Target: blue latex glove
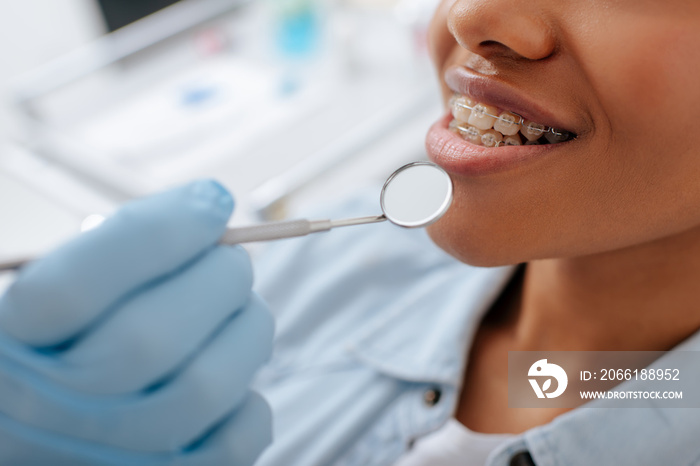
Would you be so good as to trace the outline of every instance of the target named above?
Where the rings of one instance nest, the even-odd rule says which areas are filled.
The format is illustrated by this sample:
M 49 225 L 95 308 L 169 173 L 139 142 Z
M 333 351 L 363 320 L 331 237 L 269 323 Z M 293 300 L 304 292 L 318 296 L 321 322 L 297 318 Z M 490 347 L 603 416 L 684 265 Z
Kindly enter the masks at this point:
M 247 388 L 255 372 L 270 356 L 274 322 L 264 303 L 251 292 L 252 272 L 249 258 L 242 248 L 217 245 L 234 206 L 232 198 L 218 183 L 203 181 L 129 204 L 95 230 L 89 231 L 44 258 L 27 266 L 0 300 L 0 464 L 84 465 L 105 464 L 251 465 L 271 440 L 271 415 L 265 400 Z

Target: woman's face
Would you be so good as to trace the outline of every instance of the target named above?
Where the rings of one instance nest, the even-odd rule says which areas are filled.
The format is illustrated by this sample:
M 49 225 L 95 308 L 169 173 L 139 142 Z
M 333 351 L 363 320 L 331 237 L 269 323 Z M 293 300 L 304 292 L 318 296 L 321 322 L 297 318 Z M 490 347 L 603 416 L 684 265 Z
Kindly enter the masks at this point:
M 455 187 L 455 202 L 446 216 L 429 230 L 433 239 L 447 251 L 467 263 L 486 266 L 511 264 L 544 258 L 577 256 L 627 247 L 683 232 L 700 225 L 700 1 L 693 0 L 443 0 L 430 26 L 430 51 L 440 79 L 445 106 L 455 92 L 472 100 L 471 107 L 477 103 L 492 105 L 491 112 L 512 111 L 537 123 L 574 133 L 576 138 L 559 144 L 485 147 L 468 142 L 463 129 L 449 130 L 450 115 L 433 126 L 426 141 L 430 157 L 451 172 Z

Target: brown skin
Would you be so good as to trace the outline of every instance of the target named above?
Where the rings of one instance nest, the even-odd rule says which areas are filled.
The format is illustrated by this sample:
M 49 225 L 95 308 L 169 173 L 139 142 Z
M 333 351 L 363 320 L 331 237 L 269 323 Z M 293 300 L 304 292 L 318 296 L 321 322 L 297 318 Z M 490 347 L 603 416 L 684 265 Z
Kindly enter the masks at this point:
M 700 114 L 700 3 L 695 0 L 528 0 L 443 0 L 430 28 L 430 50 L 442 84 L 445 104 L 452 93 L 443 82 L 445 69 L 461 65 L 509 84 L 553 110 L 579 137 L 555 158 L 544 158 L 508 171 L 476 177 L 453 176 L 456 199 L 449 213 L 429 231 L 435 242 L 452 255 L 469 264 L 487 266 L 527 263 L 524 274 L 517 277 L 480 328 L 472 350 L 457 418 L 472 429 L 485 432 L 519 432 L 551 420 L 560 412 L 507 409 L 507 350 L 668 350 L 700 328 L 700 306 L 697 292 L 700 282 L 700 151 L 696 143 Z

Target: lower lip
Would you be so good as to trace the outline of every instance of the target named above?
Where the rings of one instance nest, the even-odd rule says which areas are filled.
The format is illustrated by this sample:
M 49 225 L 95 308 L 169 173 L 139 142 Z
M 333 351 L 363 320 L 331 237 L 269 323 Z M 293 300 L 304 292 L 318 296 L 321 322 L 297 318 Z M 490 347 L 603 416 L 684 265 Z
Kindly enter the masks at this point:
M 569 146 L 568 142 L 556 144 L 512 146 L 490 147 L 478 146 L 467 141 L 447 128 L 453 117 L 449 114 L 432 126 L 426 138 L 426 146 L 430 159 L 450 173 L 473 177 L 503 172 L 519 167 L 551 155 L 563 148 Z

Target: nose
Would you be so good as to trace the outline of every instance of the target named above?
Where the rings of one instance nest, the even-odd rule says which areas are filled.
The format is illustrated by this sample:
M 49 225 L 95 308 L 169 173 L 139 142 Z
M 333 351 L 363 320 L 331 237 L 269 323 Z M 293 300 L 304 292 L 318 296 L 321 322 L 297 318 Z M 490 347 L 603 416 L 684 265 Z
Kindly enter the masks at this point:
M 448 12 L 448 28 L 459 44 L 466 49 L 487 59 L 502 57 L 517 59 L 539 60 L 549 57 L 555 52 L 557 43 L 553 28 L 548 23 L 542 11 L 537 11 L 537 0 L 456 0 Z

